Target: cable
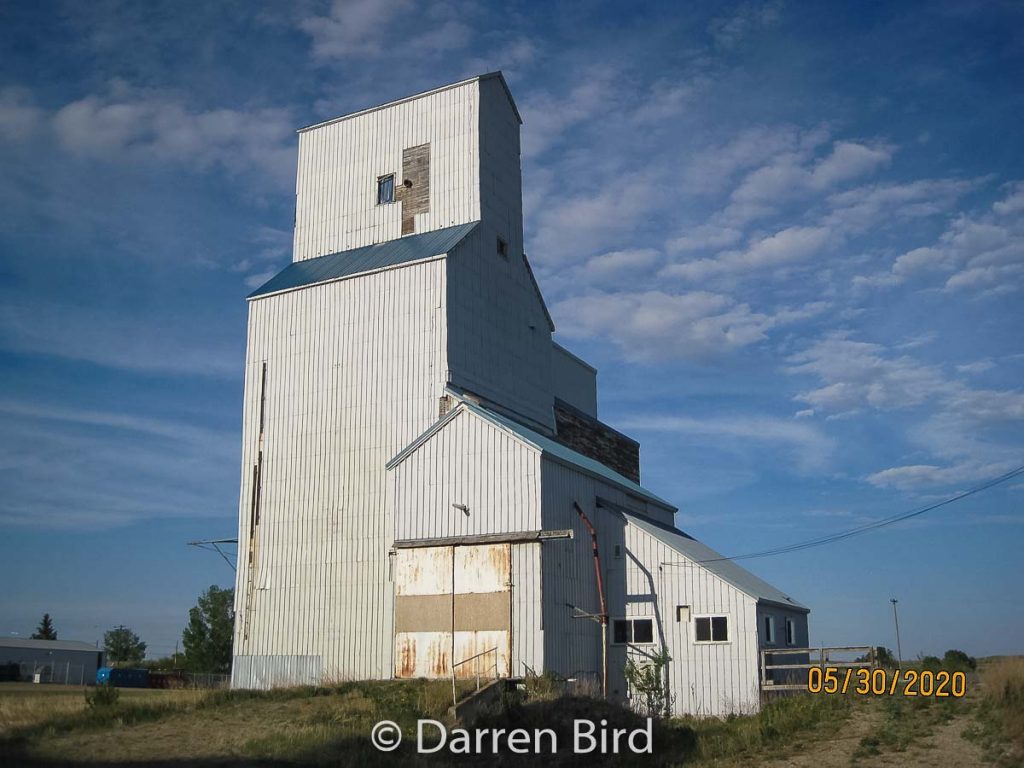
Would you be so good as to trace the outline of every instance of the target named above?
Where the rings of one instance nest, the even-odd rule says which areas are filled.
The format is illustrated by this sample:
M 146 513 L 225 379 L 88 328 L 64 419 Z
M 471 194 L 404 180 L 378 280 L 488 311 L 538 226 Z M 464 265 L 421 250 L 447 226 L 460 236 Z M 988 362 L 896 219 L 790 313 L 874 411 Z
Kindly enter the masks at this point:
M 1008 472 L 982 484 L 944 500 L 913 511 L 902 513 L 851 529 L 826 536 L 771 549 L 730 557 L 710 558 L 696 562 L 704 563 L 757 558 L 778 555 L 833 543 L 855 536 L 882 528 L 895 523 L 904 521 L 958 501 L 1005 482 L 1024 473 L 1024 464 Z

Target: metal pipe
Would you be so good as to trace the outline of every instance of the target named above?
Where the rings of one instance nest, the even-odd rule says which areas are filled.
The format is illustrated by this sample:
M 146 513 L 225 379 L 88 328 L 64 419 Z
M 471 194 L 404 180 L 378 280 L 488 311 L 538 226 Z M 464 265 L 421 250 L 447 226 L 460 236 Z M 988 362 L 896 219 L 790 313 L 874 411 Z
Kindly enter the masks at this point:
M 600 612 L 599 617 L 601 628 L 602 662 L 602 697 L 607 698 L 608 665 L 607 652 L 607 634 L 608 616 L 604 585 L 601 571 L 597 532 L 578 502 L 574 501 L 573 504 L 578 514 L 591 536 L 595 572 L 600 605 Z

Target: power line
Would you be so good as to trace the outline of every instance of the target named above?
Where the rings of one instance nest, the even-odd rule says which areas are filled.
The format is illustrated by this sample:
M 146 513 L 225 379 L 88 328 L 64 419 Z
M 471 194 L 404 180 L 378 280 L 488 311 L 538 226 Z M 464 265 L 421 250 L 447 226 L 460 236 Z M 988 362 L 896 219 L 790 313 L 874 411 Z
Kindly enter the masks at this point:
M 941 501 L 912 511 L 899 514 L 851 529 L 833 534 L 771 549 L 736 556 L 705 559 L 697 562 L 702 563 L 758 558 L 778 555 L 833 543 L 913 518 L 976 494 L 1024 474 L 1024 464 L 1014 469 L 982 484 Z

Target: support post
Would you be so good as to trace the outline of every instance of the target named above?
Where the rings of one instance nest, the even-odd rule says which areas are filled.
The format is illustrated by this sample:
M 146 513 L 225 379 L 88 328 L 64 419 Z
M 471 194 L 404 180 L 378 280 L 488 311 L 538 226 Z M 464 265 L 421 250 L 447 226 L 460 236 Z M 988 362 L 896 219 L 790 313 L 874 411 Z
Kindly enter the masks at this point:
M 579 504 L 574 501 L 574 506 L 578 514 L 591 536 L 595 573 L 600 605 L 599 619 L 601 627 L 602 665 L 602 695 L 606 700 L 608 695 L 607 687 L 608 679 L 607 636 L 608 614 L 603 579 L 601 571 L 597 534 L 596 530 Z

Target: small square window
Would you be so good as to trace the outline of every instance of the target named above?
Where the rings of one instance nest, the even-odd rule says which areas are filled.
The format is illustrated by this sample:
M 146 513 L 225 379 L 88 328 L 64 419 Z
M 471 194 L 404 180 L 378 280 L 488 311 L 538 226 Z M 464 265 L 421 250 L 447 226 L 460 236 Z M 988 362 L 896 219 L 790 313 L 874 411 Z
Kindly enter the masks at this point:
M 394 196 L 395 189 L 394 180 L 394 173 L 388 175 L 379 177 L 377 181 L 377 204 L 394 203 Z
M 728 642 L 728 619 L 724 616 L 705 616 L 695 618 L 695 642 L 701 643 L 718 642 Z
M 508 243 L 499 236 L 497 239 L 497 253 L 504 258 L 508 259 Z

